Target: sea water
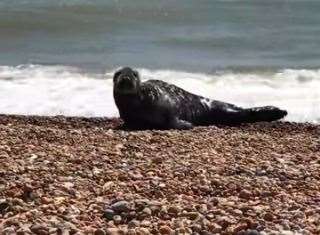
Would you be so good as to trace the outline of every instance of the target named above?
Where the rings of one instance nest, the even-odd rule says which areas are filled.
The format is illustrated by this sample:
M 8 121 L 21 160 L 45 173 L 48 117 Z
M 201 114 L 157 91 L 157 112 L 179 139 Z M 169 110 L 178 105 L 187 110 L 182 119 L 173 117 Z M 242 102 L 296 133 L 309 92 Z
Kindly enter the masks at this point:
M 119 116 L 112 97 L 112 74 L 118 67 L 131 66 L 139 71 L 143 80 L 152 79 L 159 79 L 178 85 L 191 92 L 246 107 L 265 105 L 275 105 L 288 110 L 289 114 L 286 120 L 302 122 L 320 122 L 320 1 L 313 0 L 240 0 L 73 0 L 1 0 L 0 5 L 0 113 L 14 114 L 104 116 Z

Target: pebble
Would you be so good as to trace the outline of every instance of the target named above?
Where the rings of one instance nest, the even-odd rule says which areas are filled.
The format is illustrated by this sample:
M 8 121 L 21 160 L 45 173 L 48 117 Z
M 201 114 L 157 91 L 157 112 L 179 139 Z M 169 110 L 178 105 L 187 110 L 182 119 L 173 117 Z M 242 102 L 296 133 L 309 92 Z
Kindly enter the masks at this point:
M 1 200 L 0 203 L 0 213 L 2 214 L 8 210 L 10 206 L 10 204 L 5 200 Z
M 131 229 L 133 228 L 129 229 L 128 228 L 128 232 L 127 235 L 136 235 L 137 234 L 135 229 Z
M 282 230 L 280 234 L 283 235 L 294 235 L 297 234 L 291 231 L 286 230 Z
M 203 232 L 202 230 L 200 234 L 203 235 L 212 235 L 212 233 L 208 231 L 204 230 Z M 215 233 L 220 234 L 220 232 L 212 232 Z
M 264 219 L 267 221 L 272 221 L 274 218 L 273 214 L 272 214 L 268 212 L 266 214 L 265 212 Z
M 145 228 L 137 228 L 136 231 L 137 235 L 149 235 L 150 233 L 149 229 Z
M 8 227 L 3 229 L 2 228 L 1 234 L 6 235 L 14 235 L 15 233 L 14 227 Z
M 101 229 L 97 229 L 96 231 L 95 229 L 94 235 L 104 235 L 107 233 L 105 231 Z
M 144 220 L 140 222 L 142 223 L 140 225 L 143 227 L 150 227 L 151 226 L 151 222 L 148 220 Z
M 140 226 L 140 221 L 139 221 L 135 219 L 131 220 L 128 224 L 128 228 L 130 229 L 131 228 L 135 228 Z
M 170 227 L 166 226 L 161 226 L 159 229 L 160 234 L 165 235 L 170 235 L 174 233 L 174 232 Z
M 119 235 L 119 231 L 121 231 L 117 228 L 107 228 L 106 230 L 106 234 L 109 235 Z
M 214 233 L 219 233 L 217 234 L 221 233 L 222 229 L 222 228 L 219 224 L 215 223 L 211 223 L 209 226 L 211 232 Z
M 176 205 L 172 205 L 174 206 L 170 206 L 168 209 L 168 212 L 169 214 L 178 215 L 181 211 L 182 210 L 181 207 L 180 207 Z
M 191 227 L 192 231 L 195 232 L 200 233 L 202 228 L 199 224 L 193 224 Z
M 53 200 L 47 197 L 42 197 L 41 200 L 42 203 L 46 204 L 50 204 Z
M 31 225 L 30 229 L 32 232 L 38 235 L 44 235 L 48 234 L 49 229 L 47 229 L 49 228 L 45 226 L 40 224 L 36 224 L 32 226 Z
M 240 191 L 239 196 L 241 198 L 248 200 L 252 197 L 252 193 L 249 191 L 244 189 Z
M 196 212 L 187 212 L 182 215 L 192 220 L 195 220 L 200 217 L 200 213 Z
M 258 231 L 256 230 L 246 229 L 248 230 L 243 230 L 237 233 L 237 235 L 260 235 L 262 234 Z
M 186 229 L 181 227 L 176 229 L 175 230 L 175 234 L 186 234 Z
M 152 210 L 149 208 L 147 207 L 143 209 L 142 213 L 147 216 L 151 216 L 152 214 Z
M 115 212 L 111 209 L 106 209 L 104 212 L 103 217 L 109 220 L 112 220 L 115 214 Z
M 242 211 L 238 209 L 235 209 L 231 212 L 234 212 L 232 213 L 238 216 L 244 215 L 243 214 L 243 212 Z
M 119 215 L 115 215 L 113 218 L 114 223 L 116 224 L 120 224 L 122 220 L 122 217 Z
M 126 201 L 119 201 L 111 205 L 111 209 L 116 213 L 128 212 L 130 209 L 130 203 Z
M 244 231 L 248 228 L 247 223 L 242 223 L 235 225 L 233 228 L 232 233 L 236 234 L 239 233 L 243 232 Z

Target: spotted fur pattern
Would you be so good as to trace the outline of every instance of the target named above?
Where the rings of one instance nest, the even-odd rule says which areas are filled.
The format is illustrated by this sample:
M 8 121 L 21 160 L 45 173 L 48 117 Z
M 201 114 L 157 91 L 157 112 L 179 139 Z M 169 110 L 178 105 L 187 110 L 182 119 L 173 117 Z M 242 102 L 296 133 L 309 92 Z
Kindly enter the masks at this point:
M 248 109 L 241 108 L 229 103 L 213 100 L 208 98 L 193 94 L 177 86 L 158 80 L 149 80 L 145 82 L 139 82 L 139 89 L 133 94 L 122 94 L 114 90 L 114 95 L 115 101 L 120 113 L 121 117 L 128 125 L 141 128 L 147 128 L 168 129 L 172 128 L 179 129 L 188 129 L 195 125 L 213 125 L 217 124 L 232 125 L 236 125 L 241 123 L 263 121 L 271 121 L 279 119 L 285 116 L 287 112 L 272 106 L 268 106 Z

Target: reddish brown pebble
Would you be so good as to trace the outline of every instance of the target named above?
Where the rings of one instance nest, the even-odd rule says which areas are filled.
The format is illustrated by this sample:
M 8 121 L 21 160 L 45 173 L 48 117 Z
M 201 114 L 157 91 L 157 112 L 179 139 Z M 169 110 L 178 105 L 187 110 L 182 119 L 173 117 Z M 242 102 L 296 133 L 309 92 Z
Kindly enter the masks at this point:
M 272 221 L 274 218 L 273 214 L 272 214 L 268 212 L 264 214 L 264 219 L 268 221 Z
M 105 231 L 101 229 L 97 229 L 96 231 L 95 229 L 94 235 L 104 235 L 107 233 Z
M 170 235 L 174 233 L 174 232 L 170 227 L 166 226 L 161 226 L 159 229 L 160 234 L 165 235 Z
M 109 235 L 119 235 L 120 230 L 117 228 L 107 228 L 106 230 L 106 234 Z
M 149 235 L 150 233 L 149 229 L 145 228 L 137 228 L 136 231 L 137 235 Z
M 252 197 L 252 193 L 249 191 L 244 189 L 240 191 L 239 196 L 241 198 L 248 200 Z

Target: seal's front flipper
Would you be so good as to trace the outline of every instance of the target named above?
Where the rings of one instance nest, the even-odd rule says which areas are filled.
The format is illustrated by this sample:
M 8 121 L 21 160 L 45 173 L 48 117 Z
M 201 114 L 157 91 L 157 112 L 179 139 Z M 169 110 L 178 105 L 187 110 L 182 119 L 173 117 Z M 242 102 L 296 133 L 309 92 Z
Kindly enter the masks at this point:
M 272 106 L 265 106 L 263 107 L 259 107 L 246 109 L 250 122 L 257 122 L 264 121 L 268 122 L 278 120 L 286 116 L 287 115 L 287 111 L 286 110 L 282 110 L 276 107 Z
M 176 118 L 173 118 L 170 122 L 170 128 L 174 129 L 183 130 L 188 130 L 193 128 L 193 125 L 189 122 Z

